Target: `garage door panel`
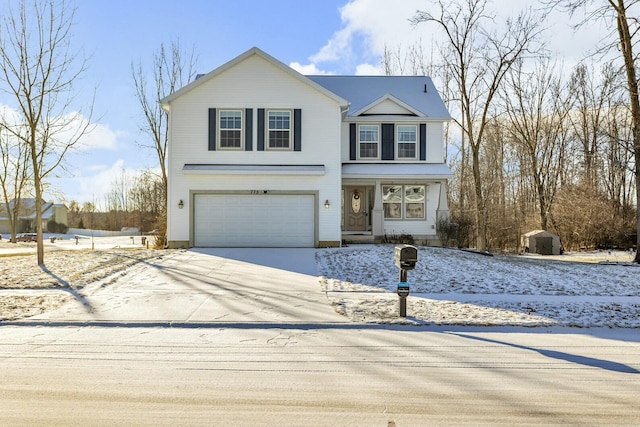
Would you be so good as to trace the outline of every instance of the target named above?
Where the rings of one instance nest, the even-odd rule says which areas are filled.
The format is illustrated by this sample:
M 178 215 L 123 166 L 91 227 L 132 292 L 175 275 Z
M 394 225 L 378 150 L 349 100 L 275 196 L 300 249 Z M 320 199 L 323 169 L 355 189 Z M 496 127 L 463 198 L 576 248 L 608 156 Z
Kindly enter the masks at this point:
M 315 243 L 314 196 L 310 195 L 239 195 L 203 194 L 195 196 L 194 209 L 194 245 L 202 247 L 313 247 Z

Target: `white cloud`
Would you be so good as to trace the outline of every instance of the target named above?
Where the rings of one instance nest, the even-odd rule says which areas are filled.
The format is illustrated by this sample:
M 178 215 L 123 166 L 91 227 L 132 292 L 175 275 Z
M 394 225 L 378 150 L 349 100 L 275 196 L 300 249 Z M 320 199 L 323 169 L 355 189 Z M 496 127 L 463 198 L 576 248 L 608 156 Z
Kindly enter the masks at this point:
M 105 203 L 105 196 L 112 192 L 116 184 L 125 181 L 125 183 L 129 182 L 135 177 L 139 176 L 145 169 L 126 168 L 126 163 L 124 159 L 117 159 L 112 164 L 90 165 L 68 177 L 62 177 L 56 181 L 57 191 L 62 193 L 66 201 L 74 200 L 80 203 L 89 202 L 95 203 L 101 209 Z
M 94 149 L 109 150 L 118 150 L 118 140 L 127 134 L 126 133 L 114 131 L 108 127 L 101 124 L 94 123 L 90 123 L 88 119 L 80 113 L 76 112 L 71 112 L 62 116 L 50 118 L 52 132 L 51 137 L 56 141 L 60 141 L 57 144 L 52 140 L 51 148 L 60 147 L 73 141 L 77 140 L 74 148 L 81 151 L 89 151 Z M 17 110 L 9 106 L 0 104 L 0 120 L 10 126 L 14 126 L 23 123 L 23 117 Z M 79 134 L 84 131 L 83 135 Z
M 319 51 L 309 57 L 310 64 L 299 67 L 305 70 L 312 70 L 333 69 L 340 73 L 351 74 L 378 74 L 382 72 L 376 64 L 380 62 L 386 49 L 403 54 L 419 45 L 427 55 L 438 55 L 436 45 L 442 38 L 442 30 L 434 24 L 422 23 L 414 27 L 409 21 L 419 10 L 437 12 L 435 4 L 421 0 L 405 0 L 394 2 L 386 0 L 351 0 L 340 9 L 342 25 Z M 596 24 L 588 27 L 596 31 L 581 30 L 577 35 L 571 28 L 571 24 L 576 24 L 575 20 L 570 20 L 567 14 L 557 10 L 544 22 L 552 28 L 544 35 L 548 39 L 550 50 L 572 64 L 582 59 L 587 50 L 592 47 L 606 35 L 605 26 Z M 496 0 L 487 6 L 488 13 L 496 13 L 498 23 L 508 16 L 513 16 L 528 6 L 537 7 L 538 3 L 533 0 L 518 2 L 511 0 Z
M 356 67 L 355 74 L 356 75 L 366 76 L 367 75 L 382 75 L 383 71 L 381 67 L 377 65 L 367 64 L 369 63 L 363 63 L 365 64 L 360 64 Z
M 361 73 L 373 74 L 377 66 L 371 64 L 371 60 L 375 61 L 381 59 L 386 46 L 390 47 L 411 45 L 420 40 L 422 32 L 411 25 L 409 20 L 417 10 L 425 6 L 424 0 L 404 0 L 400 2 L 390 2 L 386 0 L 353 0 L 340 9 L 342 22 L 342 26 L 318 52 L 310 57 L 310 61 L 315 65 L 322 63 L 336 63 L 340 66 L 349 66 L 351 71 L 360 69 Z M 374 74 L 380 74 L 379 70 Z
M 291 68 L 304 75 L 321 75 L 332 74 L 332 73 L 319 69 L 315 64 L 311 64 L 303 65 L 298 62 L 294 62 L 289 64 Z
M 124 132 L 119 132 L 111 130 L 109 127 L 99 124 L 94 124 L 90 131 L 81 137 L 78 148 L 81 150 L 85 151 L 93 149 L 114 150 L 118 149 L 118 139 L 126 135 Z

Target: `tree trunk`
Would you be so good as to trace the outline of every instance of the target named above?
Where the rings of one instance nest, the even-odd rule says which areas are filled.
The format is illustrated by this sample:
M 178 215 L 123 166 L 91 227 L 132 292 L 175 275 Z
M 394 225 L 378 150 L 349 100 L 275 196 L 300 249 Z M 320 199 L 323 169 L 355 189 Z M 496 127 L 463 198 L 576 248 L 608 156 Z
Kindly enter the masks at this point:
M 636 254 L 633 262 L 640 263 L 640 229 L 640 100 L 638 90 L 638 86 L 632 40 L 626 15 L 626 8 L 624 0 L 618 0 L 617 15 L 617 24 L 620 41 L 620 46 L 624 60 L 630 99 L 632 126 L 633 147 L 635 162 L 636 207 Z
M 477 234 L 476 239 L 476 249 L 480 251 L 486 251 L 486 242 L 487 228 L 485 203 L 482 190 L 482 185 L 480 169 L 479 147 L 471 143 L 472 153 L 473 159 L 472 166 L 474 181 L 476 205 Z

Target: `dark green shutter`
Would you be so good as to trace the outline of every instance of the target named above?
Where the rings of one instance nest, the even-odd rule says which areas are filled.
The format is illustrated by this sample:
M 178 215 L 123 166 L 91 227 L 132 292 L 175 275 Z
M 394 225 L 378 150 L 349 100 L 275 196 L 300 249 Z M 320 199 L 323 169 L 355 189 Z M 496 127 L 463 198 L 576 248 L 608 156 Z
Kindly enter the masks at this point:
M 208 149 L 211 151 L 216 149 L 216 129 L 217 131 L 216 122 L 216 108 L 209 108 L 208 113 L 208 122 L 209 127 L 208 142 Z
M 294 109 L 294 121 L 293 119 L 294 125 L 293 133 L 294 139 L 294 151 L 301 151 L 301 109 Z
M 261 108 L 257 109 L 258 116 L 257 119 L 257 151 L 264 151 L 265 147 L 265 109 Z
M 252 138 L 253 118 L 253 114 L 252 116 L 253 109 L 247 108 L 245 111 L 245 151 L 253 151 L 252 142 Z
M 420 127 L 420 145 L 419 143 L 420 149 L 420 160 L 426 160 L 426 124 L 420 124 L 419 129 Z
M 395 135 L 394 136 L 395 129 L 394 124 L 382 124 L 382 160 L 394 160 L 395 143 L 394 145 Z
M 357 126 L 355 123 L 351 123 L 350 126 L 350 160 L 356 160 L 357 158 Z

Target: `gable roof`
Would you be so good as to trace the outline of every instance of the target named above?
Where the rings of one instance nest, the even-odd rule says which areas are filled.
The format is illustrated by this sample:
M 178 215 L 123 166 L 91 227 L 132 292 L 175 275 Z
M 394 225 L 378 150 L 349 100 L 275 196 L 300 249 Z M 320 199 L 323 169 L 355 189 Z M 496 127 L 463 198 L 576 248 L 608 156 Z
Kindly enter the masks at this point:
M 18 220 L 33 220 L 36 218 L 35 203 L 35 198 L 21 198 L 19 204 Z M 43 201 L 42 206 L 42 216 L 43 220 L 50 219 L 54 214 L 54 209 L 52 208 L 67 207 L 63 204 L 55 204 L 52 202 L 47 202 Z M 0 220 L 8 220 L 8 214 L 5 203 L 0 203 Z M 14 199 L 9 202 L 9 209 L 13 210 L 16 205 L 16 200 Z
M 415 112 L 420 116 L 433 119 L 450 120 L 450 115 L 431 79 L 425 76 L 347 76 L 325 75 L 315 75 L 308 78 L 350 102 L 350 108 L 346 116 L 353 117 L 362 114 L 379 102 L 390 99 L 401 102 L 404 107 Z
M 345 109 L 349 106 L 349 102 L 340 96 L 305 76 L 256 47 L 254 47 L 226 63 L 206 74 L 200 76 L 190 83 L 164 98 L 160 101 L 161 105 L 168 106 L 170 102 L 205 83 L 233 67 L 239 63 L 255 55 L 263 59 L 282 71 L 317 90 L 317 91 L 334 100 Z
M 383 104 L 388 101 L 397 106 L 401 109 L 405 111 L 406 114 L 411 114 L 417 116 L 423 116 L 423 113 L 422 113 L 391 94 L 385 94 L 384 96 L 374 101 L 370 104 L 365 106 L 361 109 L 357 111 L 355 111 L 350 115 L 355 116 L 364 115 L 371 112 L 376 106 Z

